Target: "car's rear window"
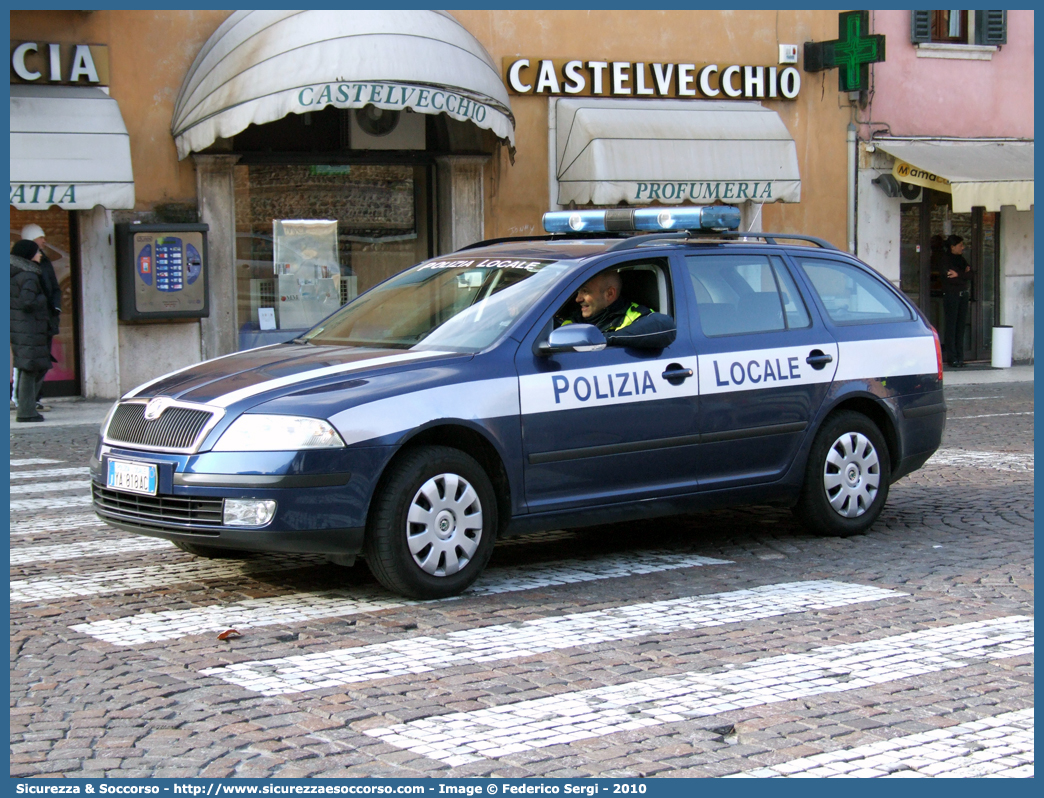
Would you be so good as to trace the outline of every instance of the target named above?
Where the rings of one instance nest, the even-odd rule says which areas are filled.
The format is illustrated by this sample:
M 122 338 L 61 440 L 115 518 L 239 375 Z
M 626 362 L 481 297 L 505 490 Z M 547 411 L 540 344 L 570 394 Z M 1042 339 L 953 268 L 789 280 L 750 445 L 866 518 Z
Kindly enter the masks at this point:
M 819 296 L 826 311 L 832 321 L 839 324 L 853 324 L 908 320 L 913 317 L 909 309 L 889 286 L 873 275 L 853 265 L 831 260 L 798 256 L 797 261 Z

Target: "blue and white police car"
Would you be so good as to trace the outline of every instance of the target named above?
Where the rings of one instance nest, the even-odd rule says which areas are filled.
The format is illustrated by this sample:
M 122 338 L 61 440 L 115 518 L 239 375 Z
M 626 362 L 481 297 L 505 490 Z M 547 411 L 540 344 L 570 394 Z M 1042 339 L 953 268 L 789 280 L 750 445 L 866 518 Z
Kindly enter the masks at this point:
M 430 599 L 460 593 L 482 572 L 497 538 L 540 529 L 571 528 L 741 504 L 790 505 L 810 532 L 847 536 L 867 529 L 881 513 L 891 483 L 921 466 L 939 446 L 946 419 L 939 338 L 917 308 L 870 267 L 823 241 L 803 236 L 737 233 L 738 209 L 714 207 L 560 212 L 545 214 L 546 237 L 488 241 L 412 267 L 365 293 L 295 340 L 210 360 L 141 385 L 118 400 L 104 423 L 91 467 L 94 509 L 111 526 L 166 539 L 196 556 L 221 557 L 248 551 L 314 553 L 345 565 L 361 555 L 382 585 L 404 595 Z M 669 319 L 677 330 L 650 349 L 583 323 L 564 324 L 582 284 L 607 271 L 617 273 L 624 297 Z

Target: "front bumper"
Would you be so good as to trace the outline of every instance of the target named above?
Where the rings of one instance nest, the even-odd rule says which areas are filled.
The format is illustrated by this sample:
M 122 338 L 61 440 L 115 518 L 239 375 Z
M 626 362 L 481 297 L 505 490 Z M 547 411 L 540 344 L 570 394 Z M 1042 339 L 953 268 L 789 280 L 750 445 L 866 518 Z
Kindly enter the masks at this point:
M 388 446 L 317 453 L 309 452 L 252 453 L 232 456 L 228 453 L 208 453 L 190 456 L 122 449 L 100 445 L 91 463 L 93 508 L 99 517 L 112 526 L 140 534 L 204 546 L 262 552 L 284 552 L 350 556 L 361 552 L 368 508 L 377 477 L 391 453 Z M 149 496 L 106 488 L 104 476 L 110 457 L 154 464 L 158 472 L 156 496 Z M 273 499 L 278 505 L 273 519 L 263 527 L 226 526 L 222 522 L 223 499 Z

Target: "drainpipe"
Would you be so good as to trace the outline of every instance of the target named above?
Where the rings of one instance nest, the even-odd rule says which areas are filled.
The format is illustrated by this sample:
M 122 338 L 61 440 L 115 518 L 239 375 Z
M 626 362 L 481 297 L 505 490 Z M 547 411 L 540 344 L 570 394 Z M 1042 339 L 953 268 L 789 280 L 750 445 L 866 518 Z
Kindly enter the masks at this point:
M 848 169 L 847 227 L 848 250 L 851 254 L 856 255 L 856 213 L 858 169 L 857 130 L 856 126 L 850 122 L 847 129 Z
M 562 206 L 558 204 L 558 196 L 559 187 L 557 175 L 557 106 L 555 97 L 548 97 L 548 183 L 549 188 L 548 207 L 550 211 L 562 210 Z

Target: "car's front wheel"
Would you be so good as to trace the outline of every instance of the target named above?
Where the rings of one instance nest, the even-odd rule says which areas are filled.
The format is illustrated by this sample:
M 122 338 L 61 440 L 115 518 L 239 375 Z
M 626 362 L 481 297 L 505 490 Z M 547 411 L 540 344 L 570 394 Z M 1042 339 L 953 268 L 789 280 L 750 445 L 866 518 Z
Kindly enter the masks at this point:
M 851 411 L 844 411 L 829 417 L 816 436 L 810 452 L 802 493 L 794 513 L 815 534 L 841 537 L 865 532 L 878 517 L 887 499 L 890 479 L 890 461 L 886 441 L 876 425 L 864 415 Z
M 366 562 L 375 577 L 388 589 L 413 598 L 434 599 L 458 594 L 472 584 L 484 568 L 491 554 L 497 531 L 497 501 L 491 482 L 480 464 L 466 453 L 448 447 L 430 446 L 409 451 L 392 466 L 371 512 L 366 534 L 365 551 Z

